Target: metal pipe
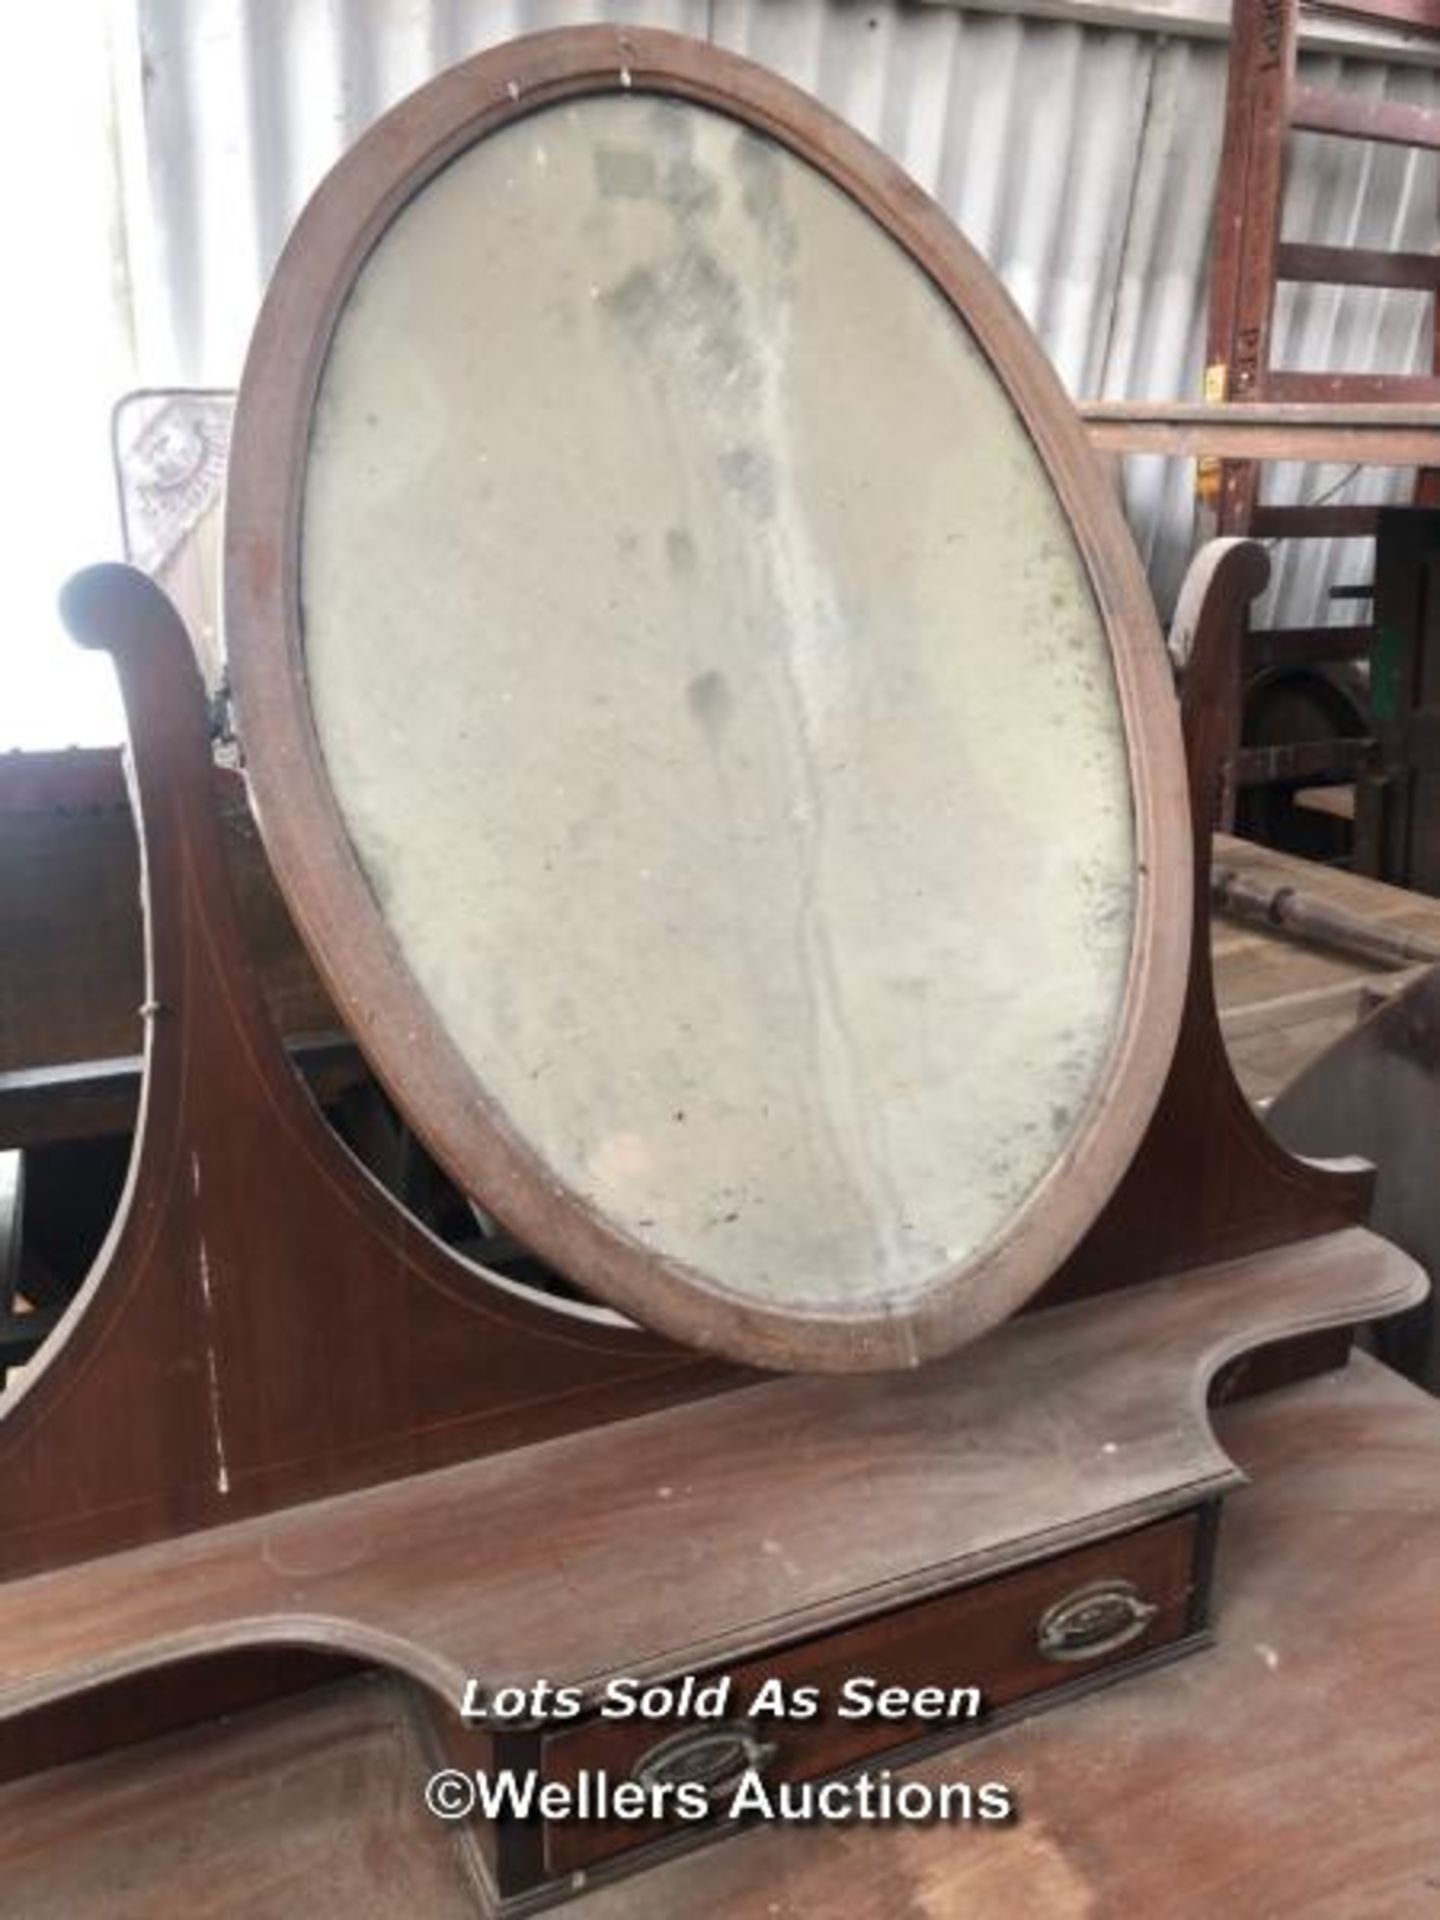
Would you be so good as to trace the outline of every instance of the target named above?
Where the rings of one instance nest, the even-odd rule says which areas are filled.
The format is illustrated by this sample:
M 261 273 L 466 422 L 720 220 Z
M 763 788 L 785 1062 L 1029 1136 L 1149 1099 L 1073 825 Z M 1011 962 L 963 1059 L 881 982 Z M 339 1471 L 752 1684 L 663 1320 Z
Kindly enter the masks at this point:
M 1216 866 L 1211 875 L 1211 903 L 1218 913 L 1237 922 L 1266 925 L 1292 938 L 1331 947 L 1395 969 L 1440 961 L 1440 940 L 1400 929 L 1382 926 L 1287 885 L 1267 887 L 1244 877 L 1234 869 Z

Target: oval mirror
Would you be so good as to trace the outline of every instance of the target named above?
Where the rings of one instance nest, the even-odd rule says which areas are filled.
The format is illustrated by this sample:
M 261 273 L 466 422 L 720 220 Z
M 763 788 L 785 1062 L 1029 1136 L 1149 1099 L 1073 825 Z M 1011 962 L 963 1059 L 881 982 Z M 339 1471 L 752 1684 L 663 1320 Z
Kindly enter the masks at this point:
M 227 540 L 227 630 L 243 745 L 263 831 L 293 909 L 355 1038 L 450 1174 L 579 1286 L 679 1339 L 771 1366 L 850 1368 L 910 1364 L 984 1330 L 1039 1287 L 1098 1211 L 1135 1149 L 1170 1060 L 1188 955 L 1189 857 L 1179 734 L 1148 594 L 1125 529 L 1066 399 L 994 278 L 923 194 L 864 141 L 769 74 L 673 36 L 601 28 L 536 37 L 453 70 L 389 114 L 333 172 L 296 227 L 259 321 L 235 420 Z

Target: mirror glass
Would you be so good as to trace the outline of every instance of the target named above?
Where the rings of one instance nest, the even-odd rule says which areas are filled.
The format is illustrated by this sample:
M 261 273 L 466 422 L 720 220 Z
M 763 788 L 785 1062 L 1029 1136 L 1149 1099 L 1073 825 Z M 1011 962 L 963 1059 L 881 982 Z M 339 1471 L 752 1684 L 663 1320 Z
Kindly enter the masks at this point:
M 598 94 L 531 113 L 466 150 L 403 207 L 367 260 L 343 308 L 321 377 L 304 480 L 299 594 L 313 720 L 347 832 L 406 964 L 509 1127 L 554 1177 L 624 1235 L 735 1295 L 806 1310 L 909 1301 L 986 1246 L 1063 1155 L 1108 1064 L 1126 986 L 1134 918 L 1134 819 L 1126 743 L 1107 637 L 1063 509 L 1020 418 L 965 325 L 920 267 L 860 206 L 800 157 L 725 114 L 658 96 Z

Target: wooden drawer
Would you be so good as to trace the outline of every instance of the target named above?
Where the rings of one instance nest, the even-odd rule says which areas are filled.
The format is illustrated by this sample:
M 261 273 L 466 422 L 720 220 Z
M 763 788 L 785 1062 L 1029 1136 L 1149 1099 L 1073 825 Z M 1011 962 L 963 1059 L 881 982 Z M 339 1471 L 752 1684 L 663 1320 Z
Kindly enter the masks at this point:
M 715 1735 L 705 1755 L 712 1764 L 729 1749 L 737 1774 L 744 1764 L 744 1734 L 768 1754 L 759 1768 L 766 1781 L 798 1781 L 838 1773 L 922 1742 L 983 1732 L 987 1716 L 1016 1703 L 1153 1654 L 1195 1631 L 1197 1564 L 1205 1533 L 1202 1514 L 1193 1511 L 986 1581 L 970 1585 L 705 1675 L 730 1677 L 724 1721 L 590 1718 L 544 1735 L 540 1766 L 546 1779 L 574 1783 L 581 1774 L 605 1773 L 612 1782 L 629 1779 L 686 1725 Z M 980 1689 L 986 1712 L 977 1720 L 840 1718 L 834 1710 L 846 1680 L 867 1675 L 883 1686 Z M 551 1822 L 544 1832 L 546 1877 L 573 1873 L 694 1826 L 657 1823 Z M 783 1720 L 747 1712 L 759 1687 L 770 1677 L 819 1689 L 821 1711 L 815 1719 Z M 1061 1644 L 1068 1632 L 1080 1641 L 1088 1630 L 1096 1645 Z M 1117 1596 L 1095 1595 L 1109 1583 L 1120 1583 Z M 1042 1622 L 1052 1649 L 1041 1649 Z

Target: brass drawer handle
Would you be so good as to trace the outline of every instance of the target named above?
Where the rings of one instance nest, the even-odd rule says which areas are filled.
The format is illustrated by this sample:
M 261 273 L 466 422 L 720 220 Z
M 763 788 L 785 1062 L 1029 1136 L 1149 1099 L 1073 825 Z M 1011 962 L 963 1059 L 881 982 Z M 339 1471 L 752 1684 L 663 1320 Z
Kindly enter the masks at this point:
M 1061 1662 L 1093 1659 L 1122 1647 L 1139 1637 L 1159 1612 L 1158 1606 L 1142 1599 L 1132 1583 L 1117 1578 L 1095 1582 L 1078 1589 L 1050 1606 L 1037 1622 L 1037 1647 L 1044 1658 Z
M 734 1720 L 680 1730 L 657 1743 L 634 1763 L 630 1778 L 646 1787 L 671 1786 L 698 1781 L 713 1798 L 736 1786 L 746 1772 L 767 1766 L 779 1750 L 774 1743 L 759 1738 L 752 1721 Z

